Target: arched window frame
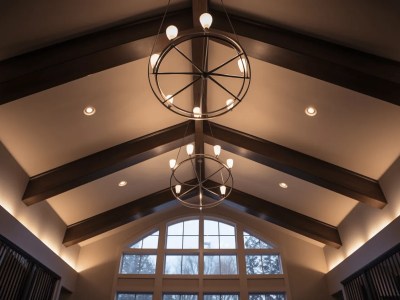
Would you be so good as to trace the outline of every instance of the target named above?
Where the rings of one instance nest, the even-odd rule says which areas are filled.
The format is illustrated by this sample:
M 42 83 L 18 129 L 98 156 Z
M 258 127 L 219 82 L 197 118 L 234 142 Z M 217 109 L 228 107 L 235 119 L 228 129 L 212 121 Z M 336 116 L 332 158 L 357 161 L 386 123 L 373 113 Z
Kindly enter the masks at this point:
M 153 293 L 153 300 L 161 300 L 163 293 L 174 294 L 182 294 L 192 293 L 197 294 L 199 300 L 203 299 L 203 294 L 238 294 L 241 300 L 248 300 L 249 294 L 282 293 L 286 293 L 286 299 L 290 299 L 286 269 L 284 265 L 284 259 L 277 244 L 255 230 L 247 226 L 243 226 L 240 222 L 234 221 L 224 217 L 216 216 L 207 216 L 199 215 L 176 218 L 158 224 L 144 234 L 137 235 L 137 238 L 130 239 L 121 252 L 124 254 L 130 253 L 143 254 L 153 254 L 157 255 L 157 262 L 155 274 L 119 274 L 119 263 L 115 287 L 113 291 L 115 296 L 117 292 L 149 293 Z M 168 226 L 181 222 L 195 219 L 199 220 L 199 249 L 166 249 Z M 236 245 L 236 249 L 203 249 L 204 235 L 204 219 L 221 222 L 235 227 Z M 280 256 L 282 274 L 246 274 L 245 256 L 250 254 L 275 254 Z M 197 275 L 164 274 L 164 270 L 165 258 L 167 254 L 175 254 L 179 255 L 192 254 L 199 255 L 199 271 Z M 238 274 L 226 275 L 214 275 L 204 274 L 204 255 L 215 254 L 223 255 L 234 254 L 237 258 L 237 264 Z M 203 284 L 198 284 L 198 289 L 194 289 L 189 286 L 185 286 L 183 290 L 175 289 L 165 289 L 164 281 L 173 282 L 188 282 L 193 280 L 198 282 L 211 281 L 215 281 L 215 285 L 221 287 L 220 289 L 211 291 L 203 288 Z M 158 230 L 159 232 L 158 249 L 133 249 L 128 247 Z M 243 236 L 244 232 L 251 234 L 273 246 L 273 249 L 245 249 Z M 132 280 L 143 280 L 152 279 L 154 282 L 149 289 L 144 286 L 133 286 L 128 291 L 125 286 L 121 291 L 118 282 L 119 279 Z M 284 282 L 283 286 L 278 290 L 270 289 L 265 289 L 265 284 L 258 284 L 259 288 L 255 285 L 249 286 L 248 282 L 261 282 L 269 279 L 278 279 Z M 230 280 L 237 280 L 239 288 L 232 290 L 228 284 L 224 290 L 224 284 Z M 243 289 L 243 282 L 246 282 L 246 287 Z

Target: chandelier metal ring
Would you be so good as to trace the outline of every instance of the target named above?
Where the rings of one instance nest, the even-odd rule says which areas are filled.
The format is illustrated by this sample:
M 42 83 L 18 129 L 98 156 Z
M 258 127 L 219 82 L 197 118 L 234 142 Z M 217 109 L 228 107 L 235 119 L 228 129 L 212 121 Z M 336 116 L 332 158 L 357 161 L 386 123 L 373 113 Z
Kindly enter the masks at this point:
M 171 191 L 176 199 L 178 200 L 185 206 L 198 209 L 209 208 L 216 206 L 229 196 L 233 188 L 233 178 L 231 169 L 218 158 L 207 154 L 195 154 L 173 166 L 170 178 L 170 185 Z M 178 177 L 183 174 L 178 174 L 181 169 L 188 165 L 196 174 L 194 182 L 186 182 L 182 179 Z M 196 164 L 199 160 L 203 160 L 203 163 L 210 168 L 204 177 L 196 172 Z M 196 197 L 190 197 L 191 193 L 195 193 Z M 179 189 L 176 188 L 179 184 Z
M 167 45 L 159 55 L 153 67 L 149 60 L 148 71 L 148 77 L 152 91 L 159 101 L 164 106 L 175 113 L 190 119 L 204 120 L 213 118 L 224 114 L 230 111 L 238 105 L 246 95 L 250 85 L 251 77 L 251 72 L 249 60 L 245 52 L 239 43 L 228 36 L 213 32 L 205 31 L 187 34 L 173 40 Z M 208 56 L 208 46 L 210 41 L 212 41 L 230 48 L 235 55 L 227 58 L 223 63 L 209 70 L 205 70 L 200 66 L 196 65 L 180 48 L 185 42 L 201 39 L 206 46 L 206 50 L 204 55 Z M 200 107 L 200 112 L 196 114 L 193 110 L 194 106 L 194 99 L 184 99 L 178 102 L 176 98 L 183 92 L 195 84 L 199 80 L 211 82 L 223 90 L 226 95 L 230 98 L 225 102 L 226 99 L 214 99 L 218 103 L 212 109 L 206 110 L 210 107 Z M 164 62 L 168 56 L 174 49 L 183 59 L 192 65 L 193 72 L 166 71 L 161 71 Z M 181 88 L 173 92 L 166 92 L 170 86 L 163 86 L 160 77 L 171 76 L 175 75 L 192 76 L 192 80 Z M 234 74 L 226 74 L 218 72 L 219 71 L 236 60 L 238 61 L 238 67 L 241 71 L 240 75 Z M 223 78 L 231 80 L 237 80 L 234 84 L 237 89 L 232 91 L 219 82 L 218 78 Z M 201 88 L 202 98 L 204 92 L 202 83 Z

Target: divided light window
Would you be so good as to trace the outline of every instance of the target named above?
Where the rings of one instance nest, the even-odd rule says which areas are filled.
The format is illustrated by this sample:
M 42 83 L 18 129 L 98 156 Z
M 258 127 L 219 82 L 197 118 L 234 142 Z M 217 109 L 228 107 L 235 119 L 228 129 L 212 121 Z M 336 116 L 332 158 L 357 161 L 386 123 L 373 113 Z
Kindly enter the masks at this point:
M 235 227 L 221 222 L 210 220 L 204 220 L 204 249 L 236 249 L 236 240 Z
M 152 294 L 148 294 L 130 293 L 118 293 L 117 296 L 117 300 L 152 300 Z
M 156 266 L 156 255 L 151 255 L 143 254 L 145 255 L 129 254 L 124 254 L 122 258 L 120 270 L 120 274 L 155 274 Z
M 256 274 L 282 274 L 281 262 L 280 261 L 280 256 L 275 254 L 270 255 L 246 255 L 246 270 L 247 274 L 251 275 Z
M 198 295 L 196 294 L 164 294 L 163 296 L 163 300 L 196 300 L 198 299 Z
M 160 231 L 157 231 L 152 234 L 131 245 L 130 248 L 137 249 L 156 249 L 158 248 L 159 232 Z
M 228 275 L 237 274 L 237 262 L 236 255 L 205 255 L 204 258 L 204 274 L 209 275 Z
M 203 300 L 239 300 L 239 295 L 237 294 L 205 294 Z
M 167 237 L 167 244 L 166 249 L 199 249 L 199 220 L 189 220 L 182 222 L 178 223 L 168 226 Z
M 197 275 L 198 273 L 198 256 L 196 255 L 166 255 L 165 269 L 164 272 L 166 274 L 171 274 L 192 275 Z
M 249 296 L 249 300 L 285 300 L 285 294 L 283 293 L 268 293 L 264 294 L 264 293 L 262 294 L 250 294 Z

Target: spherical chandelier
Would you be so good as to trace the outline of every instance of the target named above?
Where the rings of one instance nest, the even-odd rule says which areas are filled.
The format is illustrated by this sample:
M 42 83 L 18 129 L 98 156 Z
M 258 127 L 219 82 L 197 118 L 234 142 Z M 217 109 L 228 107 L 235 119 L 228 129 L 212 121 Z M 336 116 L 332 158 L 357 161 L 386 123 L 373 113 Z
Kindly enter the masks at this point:
M 189 143 L 186 147 L 187 157 L 178 162 L 180 150 L 178 153 L 178 158 L 169 160 L 169 166 L 171 170 L 170 185 L 173 196 L 185 206 L 198 209 L 210 208 L 216 206 L 229 196 L 233 188 L 233 179 L 232 175 L 233 159 L 228 159 L 224 163 L 219 157 L 221 152 L 221 148 L 218 144 L 213 147 L 214 155 L 204 154 L 194 154 L 194 145 Z M 188 181 L 184 181 L 189 175 L 189 178 L 194 176 L 195 179 Z
M 148 78 L 152 91 L 161 104 L 169 110 L 188 119 L 207 120 L 227 113 L 232 110 L 243 100 L 250 86 L 251 76 L 250 62 L 244 50 L 238 41 L 226 35 L 210 30 L 213 19 L 209 13 L 203 13 L 199 19 L 202 30 L 193 32 L 179 36 L 179 29 L 173 25 L 169 25 L 165 32 L 169 42 L 160 53 L 154 53 L 154 48 L 159 39 L 160 31 L 157 35 L 148 64 Z M 194 51 L 201 52 L 201 57 L 196 60 L 191 56 Z M 198 93 L 190 93 L 195 84 L 199 86 Z M 195 49 L 194 45 L 201 45 L 201 49 Z M 159 30 L 163 28 L 163 20 Z M 228 20 L 231 25 L 228 14 L 226 13 Z

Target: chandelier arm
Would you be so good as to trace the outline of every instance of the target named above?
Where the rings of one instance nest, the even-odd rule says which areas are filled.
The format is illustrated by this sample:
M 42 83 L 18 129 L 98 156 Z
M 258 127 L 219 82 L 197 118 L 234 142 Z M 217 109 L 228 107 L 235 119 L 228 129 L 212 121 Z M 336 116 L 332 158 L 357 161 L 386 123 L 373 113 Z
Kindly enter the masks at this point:
M 202 73 L 203 75 L 204 71 L 200 70 L 198 66 L 195 64 L 194 63 L 191 59 L 184 54 L 176 45 L 172 45 L 175 50 L 177 50 L 177 52 L 181 54 L 185 59 L 189 61 L 192 65 L 193 66 L 201 73 Z
M 197 185 L 193 187 L 179 195 L 179 197 L 182 197 L 189 193 L 198 187 L 198 185 Z
M 214 72 L 228 64 L 234 60 L 244 54 L 243 53 L 243 52 L 238 54 L 237 55 L 230 59 L 208 72 L 210 74 L 214 73 Z
M 207 77 L 209 78 L 221 88 L 224 90 L 233 97 L 237 100 L 239 101 L 241 100 L 226 88 L 222 85 L 216 80 L 211 76 Z
M 219 197 L 220 199 L 221 197 L 221 196 L 215 192 L 211 190 L 210 189 L 203 186 L 203 188 L 204 190 L 209 192 L 210 193 Z
M 157 75 L 195 75 L 199 76 L 203 75 L 201 73 L 191 72 L 158 72 Z M 153 73 L 154 75 L 156 74 L 154 73 Z
M 208 180 L 210 178 L 216 174 L 220 171 L 224 169 L 225 168 L 227 167 L 224 166 L 220 168 L 216 171 L 200 182 L 198 183 L 202 184 Z
M 213 73 L 211 74 L 214 76 L 225 77 L 239 79 L 250 79 L 250 78 L 246 76 L 242 76 L 229 74 Z
M 188 84 L 177 92 L 173 94 L 170 98 L 172 98 L 179 94 L 185 90 L 199 80 L 202 77 L 198 77 L 198 78 L 194 80 L 190 83 Z M 162 101 L 162 105 L 163 104 L 169 100 L 170 99 L 165 99 L 167 100 Z

